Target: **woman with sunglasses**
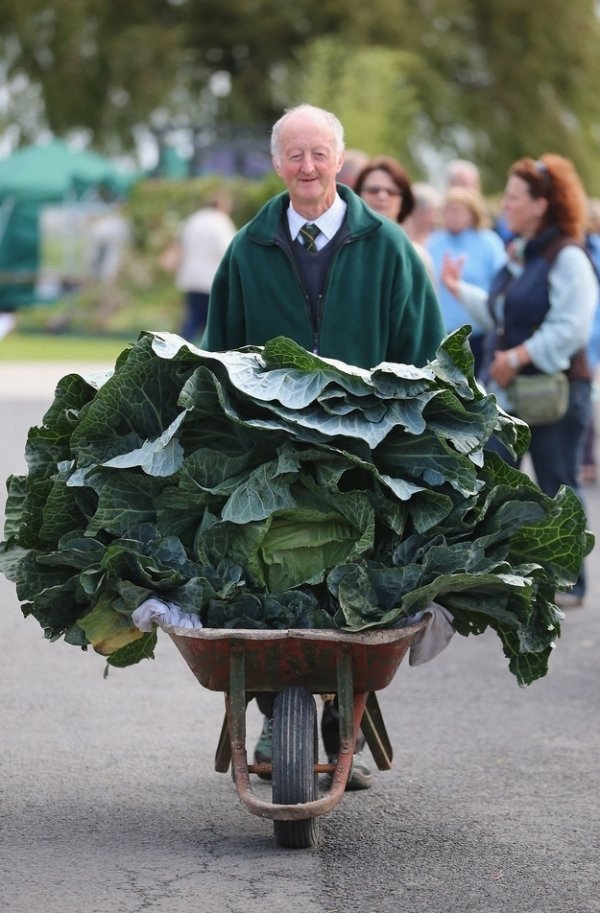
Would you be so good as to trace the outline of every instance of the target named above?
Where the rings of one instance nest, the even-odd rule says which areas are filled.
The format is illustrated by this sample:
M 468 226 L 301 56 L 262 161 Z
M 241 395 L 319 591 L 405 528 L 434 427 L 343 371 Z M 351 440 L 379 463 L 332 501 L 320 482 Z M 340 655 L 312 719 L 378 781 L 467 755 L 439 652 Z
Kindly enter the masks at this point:
M 407 172 L 397 160 L 388 156 L 379 156 L 370 160 L 358 175 L 354 189 L 370 208 L 394 222 L 402 224 L 413 211 L 415 204 L 415 200 Z M 413 240 L 413 246 L 420 256 L 428 272 L 429 276 L 433 281 L 433 264 L 431 258 L 423 245 Z
M 460 301 L 456 299 L 439 279 L 445 256 L 461 259 L 463 280 L 482 289 L 485 293 L 489 292 L 493 279 L 507 260 L 504 243 L 497 233 L 488 227 L 485 202 L 478 191 L 464 186 L 452 186 L 447 190 L 442 210 L 442 225 L 427 238 L 426 247 L 433 262 L 439 299 L 443 314 L 447 333 L 452 332 L 466 323 L 470 323 L 472 328 L 469 338 L 469 342 L 474 359 L 474 374 L 479 378 L 483 364 L 486 334 L 484 329 L 476 320 L 470 319 Z

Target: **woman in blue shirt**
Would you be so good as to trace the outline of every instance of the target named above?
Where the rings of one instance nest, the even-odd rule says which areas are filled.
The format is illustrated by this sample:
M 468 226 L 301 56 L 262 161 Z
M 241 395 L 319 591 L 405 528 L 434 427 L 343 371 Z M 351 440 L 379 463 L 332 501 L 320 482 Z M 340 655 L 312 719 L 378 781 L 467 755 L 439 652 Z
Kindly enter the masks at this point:
M 482 364 L 485 334 L 484 326 L 469 315 L 462 303 L 440 280 L 445 256 L 462 261 L 462 279 L 488 293 L 494 277 L 506 260 L 504 244 L 496 232 L 484 226 L 485 215 L 483 201 L 476 191 L 463 187 L 451 187 L 446 196 L 442 215 L 444 227 L 432 232 L 426 242 L 426 247 L 431 257 L 438 286 L 438 294 L 447 332 L 451 332 L 468 322 L 472 327 L 470 342 L 475 361 L 475 374 L 479 375 Z

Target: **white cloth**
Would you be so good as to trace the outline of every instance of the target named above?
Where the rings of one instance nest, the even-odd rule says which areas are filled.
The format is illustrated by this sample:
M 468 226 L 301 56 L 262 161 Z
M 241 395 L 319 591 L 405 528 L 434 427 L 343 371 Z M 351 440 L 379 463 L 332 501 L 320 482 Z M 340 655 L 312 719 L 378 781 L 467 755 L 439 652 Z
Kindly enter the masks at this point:
M 92 275 L 97 281 L 106 283 L 116 279 L 122 264 L 124 255 L 131 241 L 131 229 L 128 221 L 121 212 L 114 210 L 100 216 L 90 227 L 89 238 L 90 249 L 89 254 L 90 267 Z
M 397 627 L 403 627 L 415 623 L 423 618 L 428 616 L 427 625 L 416 634 L 411 644 L 409 654 L 409 665 L 413 666 L 422 664 L 432 659 L 446 648 L 455 632 L 452 614 L 444 607 L 433 602 L 429 607 L 401 620 Z
M 415 635 L 410 647 L 409 662 L 411 666 L 422 664 L 432 659 L 446 648 L 455 632 L 451 613 L 442 606 L 432 602 L 427 608 L 401 620 L 395 627 L 404 627 L 414 623 L 428 616 L 427 625 Z M 177 627 L 199 629 L 203 627 L 199 616 L 195 613 L 184 612 L 175 604 L 150 597 L 132 612 L 132 623 L 142 632 L 152 632 L 154 624 L 163 625 L 172 625 Z
M 16 318 L 14 314 L 10 312 L 2 312 L 0 315 L 0 339 L 4 338 L 7 335 L 16 327 Z
M 209 293 L 213 282 L 214 276 L 223 256 L 236 232 L 235 225 L 227 214 L 213 207 L 206 207 L 199 210 L 188 218 L 183 225 L 178 238 L 181 250 L 181 257 L 176 279 L 176 285 L 181 290 Z
M 133 624 L 142 632 L 151 632 L 154 624 L 162 625 L 166 624 L 184 628 L 203 628 L 201 621 L 197 614 L 184 612 L 175 604 L 163 601 L 151 596 L 133 611 L 132 616 Z

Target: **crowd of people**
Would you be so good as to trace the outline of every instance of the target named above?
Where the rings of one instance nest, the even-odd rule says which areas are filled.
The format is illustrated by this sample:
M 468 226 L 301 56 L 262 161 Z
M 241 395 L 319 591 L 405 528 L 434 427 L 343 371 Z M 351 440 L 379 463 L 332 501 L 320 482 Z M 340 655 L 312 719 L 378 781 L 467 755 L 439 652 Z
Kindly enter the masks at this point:
M 357 195 L 364 203 L 361 219 L 369 212 L 401 227 L 400 236 L 408 239 L 434 292 L 445 334 L 469 323 L 475 375 L 511 413 L 518 415 L 518 405 L 510 399 L 515 375 L 567 373 L 571 398 L 583 387 L 580 421 L 573 428 L 574 404 L 558 421 L 534 427 L 530 454 L 538 485 L 552 495 L 562 483 L 578 487 L 596 480 L 595 431 L 591 396 L 600 358 L 600 314 L 598 288 L 600 269 L 600 213 L 589 200 L 571 162 L 552 154 L 515 163 L 509 174 L 500 211 L 490 213 L 476 163 L 458 158 L 446 164 L 441 189 L 425 182 L 413 182 L 403 164 L 387 154 L 370 157 L 359 149 L 344 150 L 341 124 L 335 138 L 341 151 L 334 170 L 336 192 L 329 207 L 312 220 L 320 232 L 313 243 L 317 258 L 303 258 L 289 241 L 302 243 L 300 215 L 287 227 L 270 223 L 262 242 L 248 247 L 247 238 L 258 230 L 272 211 L 266 208 L 236 235 L 230 219 L 226 231 L 217 233 L 222 247 L 214 253 L 201 290 L 184 289 L 189 311 L 181 335 L 198 341 L 209 323 L 202 345 L 224 348 L 263 342 L 280 331 L 323 353 L 371 367 L 376 357 L 400 359 L 400 347 L 392 345 L 393 334 L 402 333 L 410 308 L 396 306 L 396 321 L 386 325 L 381 315 L 361 304 L 352 312 L 351 282 L 355 292 L 365 284 L 365 263 L 357 262 L 353 243 L 346 250 Z M 273 162 L 291 201 L 300 190 L 314 193 L 323 184 L 320 161 L 302 163 L 293 185 L 273 143 Z M 208 245 L 197 244 L 190 227 L 208 214 L 205 208 L 183 227 L 197 272 L 208 255 Z M 304 301 L 290 306 L 284 266 L 303 278 L 296 290 Z M 389 271 L 392 263 L 369 259 L 370 291 L 381 281 L 375 270 Z M 230 267 L 238 244 L 249 257 L 234 280 Z M 524 319 L 525 299 L 540 298 L 535 321 Z M 423 292 L 420 285 L 410 313 L 417 327 Z M 549 444 L 553 433 L 566 443 L 557 457 Z M 344 311 L 323 307 L 335 295 L 345 302 Z M 538 219 L 522 219 L 528 206 L 540 214 Z M 189 301 L 203 298 L 193 320 Z M 263 268 L 270 274 L 268 283 L 253 276 Z M 211 317 L 207 317 L 208 289 L 213 285 Z M 416 351 L 407 354 L 405 345 L 401 358 L 418 362 Z M 518 346 L 512 344 L 514 322 L 519 328 Z M 295 114 L 321 111 L 301 105 Z M 274 251 L 287 253 L 287 261 L 272 256 Z M 410 275 L 413 282 L 416 274 L 411 260 Z

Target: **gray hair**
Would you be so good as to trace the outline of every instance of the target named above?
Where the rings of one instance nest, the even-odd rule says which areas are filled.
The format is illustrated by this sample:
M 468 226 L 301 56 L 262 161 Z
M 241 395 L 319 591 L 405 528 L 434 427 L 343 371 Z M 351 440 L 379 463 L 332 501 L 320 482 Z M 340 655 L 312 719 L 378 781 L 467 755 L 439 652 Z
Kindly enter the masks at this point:
M 481 181 L 480 172 L 478 167 L 473 161 L 462 159 L 455 159 L 448 162 L 446 168 L 446 177 L 448 186 L 466 186 L 480 191 Z
M 441 208 L 443 203 L 443 196 L 435 187 L 425 182 L 414 182 L 411 186 L 415 203 L 415 209 L 432 209 Z
M 285 110 L 285 112 L 273 126 L 271 133 L 271 154 L 274 159 L 279 160 L 281 155 L 280 142 L 281 131 L 285 124 L 291 116 L 299 112 L 309 113 L 324 120 L 330 128 L 332 133 L 337 154 L 343 152 L 344 148 L 344 129 L 338 118 L 332 113 L 324 109 L 305 103 L 304 103 Z

